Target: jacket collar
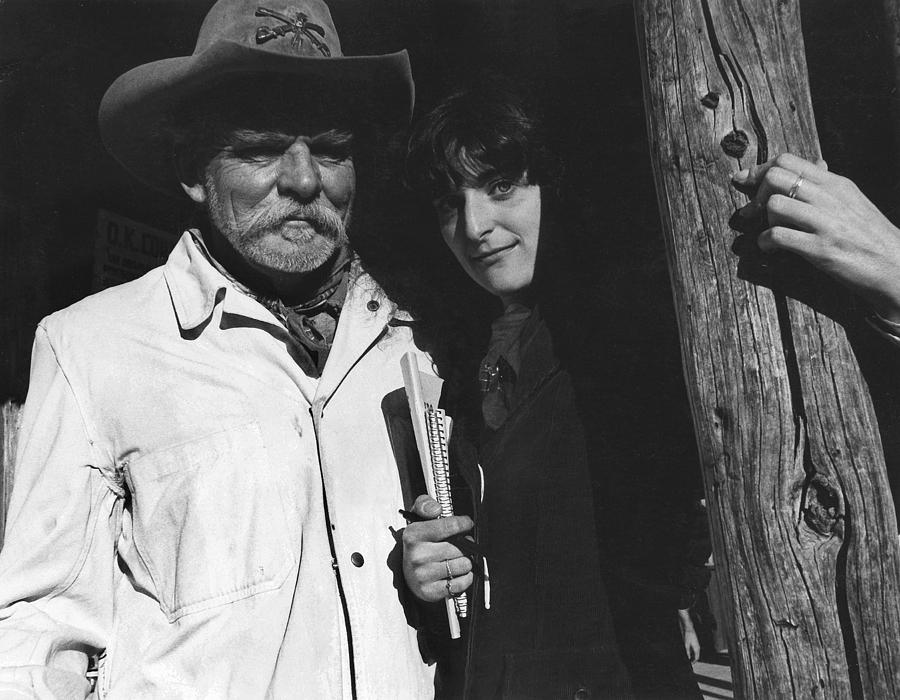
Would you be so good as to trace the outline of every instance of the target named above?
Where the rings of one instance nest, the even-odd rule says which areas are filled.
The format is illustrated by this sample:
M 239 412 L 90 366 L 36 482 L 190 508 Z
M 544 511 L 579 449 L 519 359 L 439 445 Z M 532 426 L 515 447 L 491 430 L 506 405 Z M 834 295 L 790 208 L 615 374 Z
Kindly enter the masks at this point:
M 182 236 L 170 255 L 164 267 L 164 276 L 169 290 L 177 320 L 181 329 L 187 331 L 195 329 L 208 320 L 212 314 L 219 294 L 224 290 L 226 297 L 233 284 L 212 263 L 209 253 L 196 230 L 188 230 Z
M 262 305 L 257 303 L 251 290 L 227 275 L 217 266 L 206 246 L 199 231 L 192 229 L 184 233 L 170 255 L 164 267 L 164 276 L 169 290 L 177 320 L 182 330 L 192 330 L 200 326 L 209 319 L 223 292 L 226 306 L 231 311 L 237 303 L 241 308 L 241 312 L 247 314 L 247 305 L 238 299 L 246 299 L 257 304 L 264 313 L 250 314 L 263 320 L 271 321 L 272 315 Z M 361 303 L 366 307 L 371 300 L 377 302 L 377 318 L 386 322 L 391 318 L 404 322 L 412 321 L 411 316 L 388 300 L 385 294 L 369 275 L 363 271 L 357 258 L 351 266 L 348 290 L 348 300 L 355 289 L 355 297 L 364 298 Z M 371 311 L 367 317 L 374 317 Z
M 404 318 L 404 314 L 397 309 L 373 278 L 363 271 L 357 258 L 351 265 L 347 294 L 341 313 L 330 353 L 319 381 L 316 400 L 325 404 L 357 362 L 388 330 L 391 319 Z
M 185 331 L 197 329 L 210 319 L 217 303 L 221 302 L 225 311 L 232 312 L 273 324 L 281 325 L 271 312 L 253 298 L 247 289 L 224 275 L 214 264 L 198 232 L 190 230 L 185 232 L 164 266 L 164 274 L 179 325 Z M 347 295 L 339 320 L 330 355 L 316 388 L 316 400 L 324 405 L 362 355 L 387 331 L 390 320 L 405 322 L 411 321 L 409 314 L 397 308 L 371 276 L 363 270 L 359 260 L 355 259 L 351 265 Z
M 550 330 L 542 314 L 540 306 L 536 306 L 522 330 L 520 335 L 519 360 L 516 372 L 512 411 L 517 410 L 518 406 L 534 394 L 537 390 L 559 367 L 560 363 Z
M 527 410 L 543 385 L 557 374 L 560 368 L 560 363 L 550 330 L 541 315 L 540 307 L 536 306 L 521 333 L 521 361 L 512 391 L 512 397 L 508 415 L 501 425 L 494 431 L 487 433 L 482 448 L 482 465 L 493 462 L 497 451 L 503 444 L 508 426 L 512 424 L 520 412 Z

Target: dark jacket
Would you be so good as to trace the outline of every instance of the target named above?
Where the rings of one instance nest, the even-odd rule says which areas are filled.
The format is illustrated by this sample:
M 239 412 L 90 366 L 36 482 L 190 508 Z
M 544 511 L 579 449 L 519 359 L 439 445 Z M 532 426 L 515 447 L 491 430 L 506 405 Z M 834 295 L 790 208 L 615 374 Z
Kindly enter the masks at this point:
M 480 579 L 470 590 L 469 616 L 463 627 L 464 643 L 444 649 L 458 657 L 438 666 L 443 697 L 488 698 L 629 698 L 627 676 L 619 656 L 603 584 L 583 426 L 576 406 L 571 378 L 556 355 L 550 333 L 537 308 L 523 330 L 520 369 L 514 385 L 510 413 L 498 430 L 484 432 L 475 446 L 484 476 L 484 499 L 477 507 L 477 538 L 487 557 L 491 591 L 491 608 L 484 609 L 484 588 Z M 470 465 L 476 450 L 455 446 L 456 468 L 476 496 L 482 491 L 478 470 Z
M 592 484 L 585 434 L 572 380 L 555 338 L 562 334 L 558 324 L 548 324 L 537 307 L 522 331 L 523 342 L 509 413 L 496 431 L 483 431 L 469 390 L 449 391 L 459 404 L 445 406 L 457 422 L 450 453 L 456 511 L 474 515 L 477 539 L 487 556 L 491 590 L 491 609 L 485 610 L 483 580 L 479 577 L 469 590 L 468 617 L 462 621 L 462 639 L 450 641 L 443 603 L 429 607 L 417 623 L 423 632 L 425 653 L 438 660 L 437 689 L 438 698 L 551 698 L 631 698 L 629 680 L 618 650 L 602 574 L 603 559 L 598 546 Z M 386 411 L 395 452 L 406 452 L 406 458 L 398 457 L 398 464 L 407 464 L 408 475 L 401 474 L 408 502 L 424 491 L 410 428 L 402 425 L 403 404 L 398 402 L 392 416 Z M 544 201 L 539 268 L 555 257 L 549 203 Z M 555 309 L 566 305 L 559 295 L 540 295 Z M 478 499 L 482 489 L 479 462 L 484 475 L 484 501 Z M 442 376 L 453 374 L 439 367 Z

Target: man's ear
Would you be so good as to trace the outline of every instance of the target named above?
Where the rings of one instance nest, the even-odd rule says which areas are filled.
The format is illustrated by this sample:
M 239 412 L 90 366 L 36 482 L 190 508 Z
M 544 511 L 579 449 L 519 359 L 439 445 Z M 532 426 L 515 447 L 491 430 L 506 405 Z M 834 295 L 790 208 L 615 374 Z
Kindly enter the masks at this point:
M 202 204 L 206 202 L 207 196 L 206 189 L 197 171 L 196 164 L 190 161 L 182 154 L 178 154 L 175 158 L 175 165 L 179 181 L 186 194 L 197 204 Z
M 181 186 L 187 195 L 197 204 L 205 204 L 207 197 L 206 189 L 204 185 L 198 182 L 191 184 L 180 182 Z

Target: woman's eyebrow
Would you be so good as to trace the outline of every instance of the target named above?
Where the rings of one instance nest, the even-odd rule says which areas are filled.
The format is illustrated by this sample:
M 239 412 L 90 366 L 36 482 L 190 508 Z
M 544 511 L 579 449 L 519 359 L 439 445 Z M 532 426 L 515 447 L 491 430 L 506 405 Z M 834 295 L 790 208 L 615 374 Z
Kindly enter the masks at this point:
M 472 184 L 477 187 L 482 187 L 488 184 L 502 174 L 497 170 L 492 167 L 477 174 Z
M 515 173 L 504 171 L 491 167 L 479 173 L 466 184 L 476 187 L 483 187 L 498 179 L 504 179 L 514 183 L 520 183 L 527 180 L 527 171 Z
M 498 170 L 492 167 L 488 167 L 480 169 L 476 172 L 466 171 L 461 172 L 456 171 L 453 176 L 453 190 L 448 189 L 447 192 L 458 191 L 464 188 L 481 188 L 501 175 Z

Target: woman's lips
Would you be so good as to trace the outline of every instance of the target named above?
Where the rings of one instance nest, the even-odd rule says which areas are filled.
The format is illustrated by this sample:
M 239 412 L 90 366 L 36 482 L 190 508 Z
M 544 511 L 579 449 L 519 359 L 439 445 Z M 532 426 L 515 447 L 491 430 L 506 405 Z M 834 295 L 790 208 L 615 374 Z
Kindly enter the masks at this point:
M 470 257 L 475 261 L 481 263 L 489 263 L 500 257 L 503 253 L 511 249 L 516 246 L 516 242 L 513 242 L 507 245 L 495 247 L 484 251 L 479 251 Z

